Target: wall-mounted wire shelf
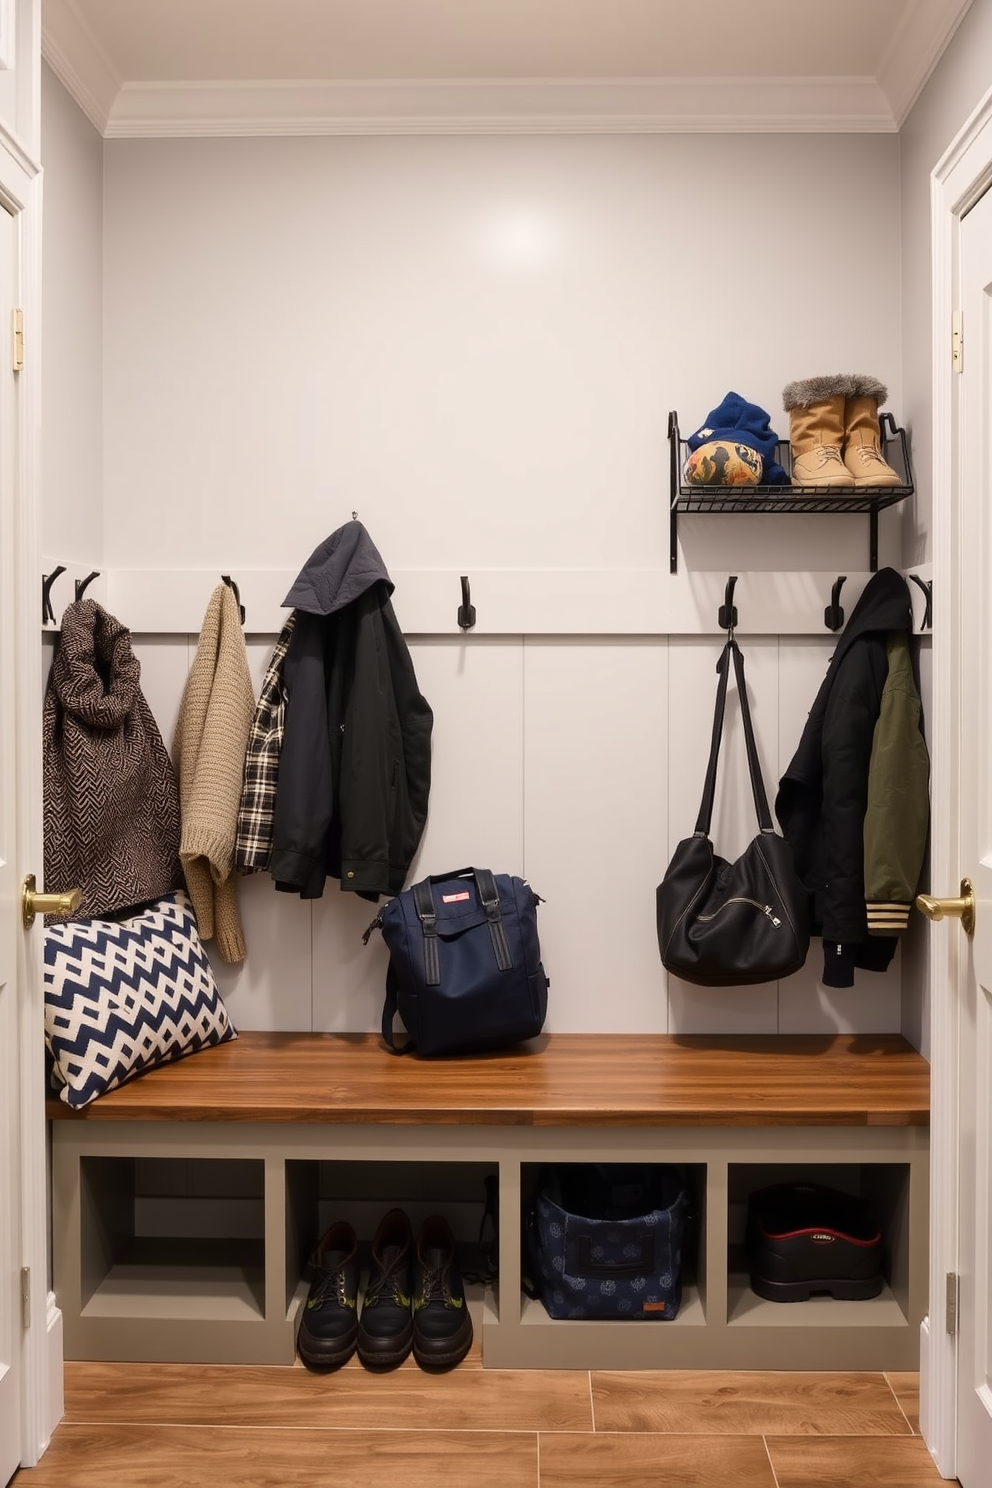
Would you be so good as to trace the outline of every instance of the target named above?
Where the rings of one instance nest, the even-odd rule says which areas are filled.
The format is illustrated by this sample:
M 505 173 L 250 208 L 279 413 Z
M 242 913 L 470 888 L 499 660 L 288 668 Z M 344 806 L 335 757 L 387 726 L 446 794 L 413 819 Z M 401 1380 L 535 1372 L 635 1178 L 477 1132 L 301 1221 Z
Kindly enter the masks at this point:
M 689 484 L 683 478 L 690 451 L 680 432 L 676 411 L 669 412 L 668 435 L 670 445 L 671 496 L 670 507 L 670 572 L 678 572 L 678 518 L 680 514 L 711 514 L 812 513 L 832 515 L 862 513 L 869 515 L 869 568 L 874 573 L 878 566 L 878 512 L 913 495 L 914 487 L 907 435 L 887 411 L 880 416 L 883 457 L 902 479 L 898 486 L 832 490 L 799 485 L 711 487 Z M 791 474 L 791 453 L 789 441 L 779 441 L 775 459 Z

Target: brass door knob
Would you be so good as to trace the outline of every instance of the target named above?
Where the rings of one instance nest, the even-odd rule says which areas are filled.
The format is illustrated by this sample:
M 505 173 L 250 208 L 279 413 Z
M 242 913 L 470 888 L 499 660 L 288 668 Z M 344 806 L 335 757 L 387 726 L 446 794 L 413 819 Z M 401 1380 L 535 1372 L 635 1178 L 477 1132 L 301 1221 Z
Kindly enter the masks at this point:
M 966 935 L 972 935 L 975 927 L 976 902 L 972 882 L 966 878 L 961 881 L 960 896 L 955 898 L 938 898 L 923 894 L 916 896 L 915 906 L 930 920 L 939 921 L 948 918 L 959 918 Z
M 62 893 L 44 893 L 36 891 L 36 879 L 34 874 L 25 877 L 22 890 L 22 916 L 25 927 L 30 928 L 37 914 L 73 914 L 79 909 L 82 898 L 82 890 L 78 887 Z

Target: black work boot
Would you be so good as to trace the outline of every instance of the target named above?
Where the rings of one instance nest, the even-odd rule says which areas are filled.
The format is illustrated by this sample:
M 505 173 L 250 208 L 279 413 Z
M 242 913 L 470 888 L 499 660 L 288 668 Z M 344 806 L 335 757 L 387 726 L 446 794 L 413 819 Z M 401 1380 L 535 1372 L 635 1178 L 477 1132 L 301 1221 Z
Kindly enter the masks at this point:
M 310 1287 L 298 1334 L 298 1351 L 303 1364 L 314 1370 L 337 1369 L 348 1360 L 355 1350 L 358 1334 L 357 1303 L 359 1276 L 359 1261 L 356 1235 L 351 1225 L 343 1221 L 334 1224 L 324 1234 L 310 1260 Z
M 391 1368 L 400 1364 L 409 1354 L 413 1338 L 413 1320 L 411 1308 L 413 1242 L 410 1220 L 401 1209 L 392 1209 L 381 1220 L 372 1243 L 372 1269 L 363 1300 L 358 1329 L 358 1352 L 362 1363 L 371 1368 Z
M 473 1330 L 457 1260 L 454 1238 L 445 1220 L 439 1216 L 432 1216 L 423 1223 L 418 1240 L 416 1259 L 416 1279 L 413 1304 L 414 1312 L 413 1350 L 417 1363 L 428 1370 L 454 1367 L 465 1357 L 472 1343 Z

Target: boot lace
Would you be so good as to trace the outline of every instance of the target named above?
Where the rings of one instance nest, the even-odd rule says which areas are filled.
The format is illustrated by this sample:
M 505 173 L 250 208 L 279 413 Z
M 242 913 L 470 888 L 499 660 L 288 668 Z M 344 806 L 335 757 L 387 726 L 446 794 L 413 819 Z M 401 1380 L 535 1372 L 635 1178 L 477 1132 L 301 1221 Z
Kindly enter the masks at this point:
M 333 1300 L 343 1307 L 348 1305 L 345 1276 L 343 1269 L 333 1272 L 323 1272 L 319 1283 L 312 1291 L 307 1304 L 308 1308 L 313 1309 L 323 1306 L 326 1301 Z
M 880 450 L 876 447 L 871 445 L 858 445 L 854 447 L 859 455 L 863 465 L 867 465 L 880 464 L 884 463 Z
M 821 462 L 834 462 L 839 464 L 843 464 L 840 448 L 833 446 L 818 446 L 816 453 L 819 455 Z
M 425 1270 L 422 1281 L 420 1295 L 418 1299 L 418 1307 L 423 1308 L 439 1302 L 446 1306 L 450 1303 L 450 1292 L 444 1281 L 441 1270 Z
M 399 1305 L 405 1307 L 409 1305 L 409 1298 L 403 1293 L 400 1281 L 400 1256 L 384 1268 L 379 1278 L 369 1286 L 365 1294 L 364 1303 L 365 1307 L 376 1306 L 383 1294 Z

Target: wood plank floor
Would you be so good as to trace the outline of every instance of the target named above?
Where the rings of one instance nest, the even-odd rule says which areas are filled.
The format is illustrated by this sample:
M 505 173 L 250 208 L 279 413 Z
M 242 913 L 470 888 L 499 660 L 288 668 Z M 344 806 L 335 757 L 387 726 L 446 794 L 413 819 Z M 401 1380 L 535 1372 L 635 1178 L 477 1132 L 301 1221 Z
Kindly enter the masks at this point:
M 65 1417 L 39 1467 L 16 1474 L 13 1488 L 314 1488 L 330 1483 L 346 1488 L 593 1488 L 934 1488 L 942 1482 L 918 1432 L 918 1376 L 908 1373 L 483 1371 L 477 1345 L 466 1361 L 450 1374 L 426 1375 L 410 1360 L 392 1374 L 371 1375 L 355 1360 L 333 1375 L 317 1376 L 302 1368 L 74 1363 L 65 1365 Z

